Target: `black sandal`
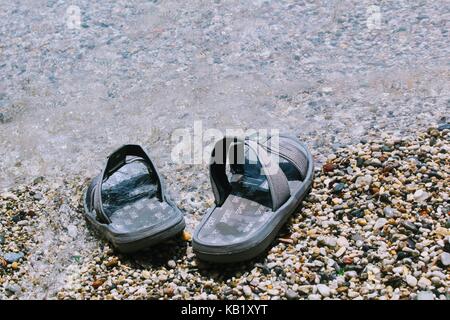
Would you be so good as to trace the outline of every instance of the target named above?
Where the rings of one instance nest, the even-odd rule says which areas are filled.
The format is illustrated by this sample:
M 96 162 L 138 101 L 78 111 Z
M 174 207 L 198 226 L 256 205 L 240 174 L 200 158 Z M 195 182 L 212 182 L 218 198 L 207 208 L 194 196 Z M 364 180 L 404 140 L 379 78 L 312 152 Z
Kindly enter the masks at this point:
M 85 216 L 90 223 L 121 252 L 134 252 L 156 244 L 181 232 L 185 227 L 183 214 L 169 198 L 165 192 L 164 183 L 146 152 L 139 145 L 124 145 L 109 156 L 106 164 L 101 174 L 94 179 L 86 190 L 84 198 Z

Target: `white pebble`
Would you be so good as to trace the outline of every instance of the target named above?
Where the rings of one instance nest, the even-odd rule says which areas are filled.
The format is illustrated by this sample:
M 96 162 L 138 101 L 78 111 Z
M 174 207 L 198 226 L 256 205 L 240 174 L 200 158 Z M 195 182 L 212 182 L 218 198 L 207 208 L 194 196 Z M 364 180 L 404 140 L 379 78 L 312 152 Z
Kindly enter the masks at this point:
M 434 294 L 432 292 L 426 291 L 420 291 L 422 292 L 418 292 L 416 300 L 434 300 Z
M 71 238 L 76 238 L 78 233 L 77 227 L 73 225 L 69 225 L 67 228 L 68 234 Z
M 422 202 L 428 199 L 429 198 L 429 194 L 426 192 L 420 189 L 414 193 L 414 197 L 415 201 L 420 202 Z
M 342 236 L 338 238 L 337 241 L 338 246 L 347 248 L 349 245 L 349 244 L 348 240 L 344 237 L 343 238 Z
M 441 257 L 441 261 L 444 266 L 449 266 L 450 264 L 450 253 L 444 252 L 443 254 L 442 252 L 440 259 Z
M 323 284 L 318 284 L 317 287 L 317 289 L 322 296 L 325 297 L 329 297 L 330 295 L 330 288 L 327 286 Z
M 171 269 L 176 268 L 176 262 L 173 260 L 169 260 L 168 263 L 168 267 L 173 268 Z
M 335 254 L 336 257 L 340 257 L 341 256 L 345 253 L 346 249 L 346 247 L 341 247 Z
M 377 230 L 382 228 L 387 222 L 388 221 L 384 218 L 379 218 L 376 222 L 374 226 L 374 229 Z
M 407 275 L 405 279 L 408 285 L 412 287 L 415 287 L 416 286 L 418 281 L 417 280 L 414 276 L 410 275 Z
M 425 289 L 429 287 L 430 285 L 431 287 L 431 281 L 429 279 L 422 277 L 418 282 L 418 286 L 423 289 Z
M 366 176 L 361 176 L 356 179 L 355 184 L 358 187 L 367 186 L 371 184 L 372 180 L 372 176 L 368 175 L 364 175 Z
M 244 286 L 243 288 L 243 292 L 246 297 L 251 297 L 253 293 L 252 292 L 251 288 L 248 286 Z

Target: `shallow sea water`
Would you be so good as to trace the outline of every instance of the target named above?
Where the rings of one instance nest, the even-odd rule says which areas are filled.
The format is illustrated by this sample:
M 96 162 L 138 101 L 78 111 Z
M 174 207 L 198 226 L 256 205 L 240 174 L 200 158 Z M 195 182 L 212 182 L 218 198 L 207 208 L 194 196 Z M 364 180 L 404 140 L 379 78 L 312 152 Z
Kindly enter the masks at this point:
M 0 170 L 0 187 L 5 188 L 38 176 L 85 174 L 89 176 L 97 172 L 107 154 L 122 143 L 138 143 L 147 147 L 162 167 L 170 163 L 171 135 L 175 128 L 192 129 L 194 121 L 202 121 L 203 128 L 275 129 L 297 135 L 306 141 L 318 157 L 329 152 L 331 146 L 358 141 L 373 130 L 397 133 L 412 132 L 421 127 L 442 121 L 449 111 L 448 24 L 444 8 L 449 8 L 448 1 L 384 1 L 374 12 L 371 1 L 188 1 L 100 1 L 22 1 L 1 1 L 0 24 Z

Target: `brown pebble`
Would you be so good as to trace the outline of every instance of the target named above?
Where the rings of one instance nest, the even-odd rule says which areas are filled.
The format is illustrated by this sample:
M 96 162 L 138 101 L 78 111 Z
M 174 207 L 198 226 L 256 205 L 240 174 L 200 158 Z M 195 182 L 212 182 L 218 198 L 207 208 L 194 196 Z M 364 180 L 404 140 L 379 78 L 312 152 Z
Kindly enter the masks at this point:
M 293 244 L 295 242 L 291 239 L 287 238 L 279 238 L 279 241 L 283 243 L 289 244 Z
M 390 172 L 394 169 L 393 167 L 388 165 L 389 166 L 385 166 L 382 170 L 382 172 L 386 174 Z
M 119 259 L 118 258 L 114 258 L 109 261 L 105 263 L 106 267 L 110 268 L 118 265 L 119 261 Z
M 316 230 L 314 229 L 310 229 L 308 230 L 307 230 L 306 234 L 307 236 L 312 238 L 315 239 L 317 238 Z
M 365 219 L 361 218 L 360 218 L 355 221 L 361 226 L 365 226 L 367 225 L 367 221 Z
M 6 260 L 1 257 L 0 258 L 0 266 L 4 268 L 6 268 L 8 264 Z
M 27 213 L 28 216 L 33 217 L 37 214 L 32 210 L 28 210 Z
M 403 206 L 399 206 L 398 205 L 397 210 L 402 213 L 406 213 L 407 211 Z
M 445 237 L 450 235 L 450 231 L 446 228 L 441 227 L 437 227 L 435 231 L 437 235 L 439 235 Z
M 391 225 L 395 225 L 396 224 L 396 220 L 392 218 L 391 217 L 388 221 L 389 224 Z
M 320 249 L 318 247 L 314 247 L 312 250 L 312 256 L 315 257 L 319 256 L 320 254 Z
M 174 289 L 171 287 L 166 287 L 168 288 L 164 288 L 163 293 L 164 291 L 164 294 L 170 297 L 173 296 L 174 292 Z
M 182 240 L 185 241 L 191 241 L 192 237 L 190 233 L 186 231 L 183 231 L 182 236 Z
M 348 265 L 353 263 L 353 259 L 350 257 L 344 257 L 342 261 L 343 263 Z
M 335 167 L 332 163 L 325 163 L 327 164 L 323 165 L 323 171 L 326 173 L 334 171 Z
M 97 289 L 106 281 L 102 279 L 98 279 L 96 280 L 92 283 L 92 287 L 96 289 Z
M 312 274 L 308 274 L 307 278 L 309 281 L 310 282 L 314 282 L 316 278 L 316 275 L 311 273 Z

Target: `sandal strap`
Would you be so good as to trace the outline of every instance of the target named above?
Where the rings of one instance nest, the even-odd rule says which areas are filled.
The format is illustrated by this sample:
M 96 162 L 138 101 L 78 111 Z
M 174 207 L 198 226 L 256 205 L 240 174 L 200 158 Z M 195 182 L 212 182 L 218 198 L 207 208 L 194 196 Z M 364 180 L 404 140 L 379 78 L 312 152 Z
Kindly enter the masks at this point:
M 160 201 L 164 201 L 164 187 L 161 178 L 154 165 L 147 154 L 141 146 L 128 144 L 130 145 L 124 145 L 110 154 L 100 176 L 96 180 L 95 185 L 92 191 L 93 193 L 93 201 L 92 206 L 95 211 L 98 220 L 103 223 L 111 223 L 111 220 L 105 212 L 103 208 L 102 193 L 102 186 L 104 181 L 111 176 L 121 168 L 127 164 L 127 156 L 133 156 L 144 160 L 150 176 L 157 178 L 158 188 L 156 195 Z
M 308 160 L 306 154 L 301 151 L 297 145 L 292 141 L 296 138 L 287 136 L 279 136 L 278 138 L 274 138 L 274 136 L 270 136 L 263 145 L 268 152 L 275 154 L 287 160 L 293 164 L 297 168 L 303 180 L 306 177 L 308 168 Z
M 243 140 L 236 137 L 225 137 L 217 142 L 212 152 L 210 167 L 209 165 L 211 182 L 216 204 L 219 206 L 223 204 L 230 193 L 232 188 L 230 183 L 226 174 L 226 162 L 228 158 L 232 158 L 231 168 L 240 169 L 245 160 L 244 145 L 248 146 L 255 154 L 267 179 L 272 201 L 272 208 L 274 212 L 283 205 L 290 197 L 290 191 L 287 178 L 276 161 L 272 158 L 264 147 L 255 141 L 247 139 Z

